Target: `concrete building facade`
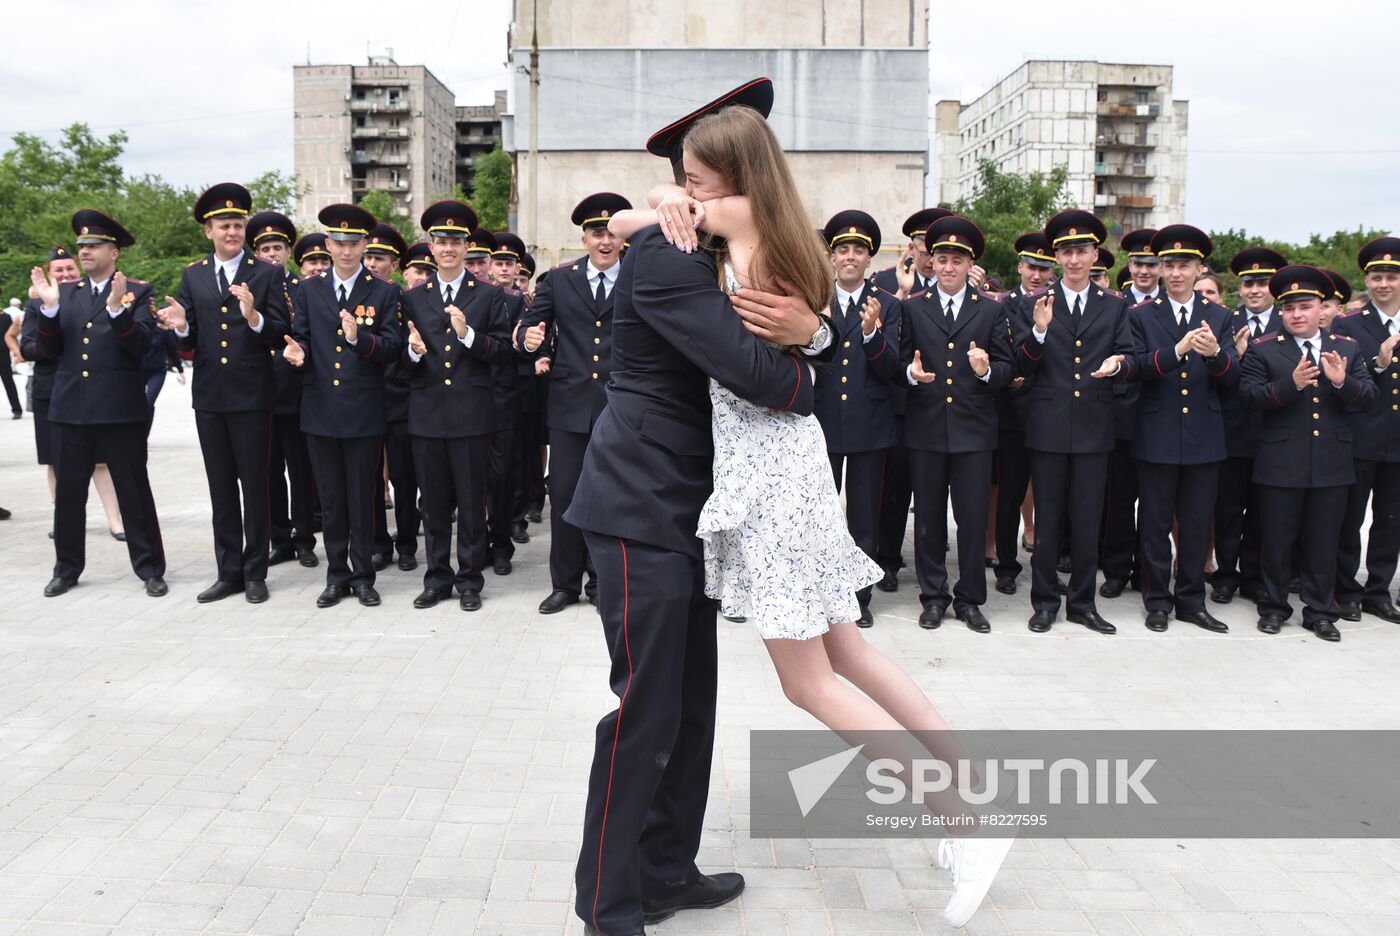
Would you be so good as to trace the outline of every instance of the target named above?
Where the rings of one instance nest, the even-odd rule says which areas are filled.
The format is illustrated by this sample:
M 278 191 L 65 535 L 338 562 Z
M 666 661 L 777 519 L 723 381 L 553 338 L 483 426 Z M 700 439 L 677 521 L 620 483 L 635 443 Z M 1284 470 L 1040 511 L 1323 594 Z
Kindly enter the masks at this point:
M 1069 196 L 1076 206 L 1096 210 L 1116 232 L 1183 221 L 1186 198 L 1188 103 L 1172 96 L 1173 70 L 1170 66 L 1101 63 L 1090 61 L 1028 61 L 971 103 L 940 101 L 935 107 L 933 161 L 938 171 L 933 188 L 938 202 L 952 203 L 975 194 L 981 160 L 989 160 L 1008 173 L 1047 172 L 1060 164 L 1068 167 Z
M 456 183 L 466 192 L 471 193 L 476 165 L 483 156 L 491 152 L 501 141 L 501 130 L 502 118 L 507 108 L 507 91 L 497 90 L 492 105 L 457 106 L 455 110 L 456 133 L 454 158 Z
M 670 166 L 642 149 L 648 136 L 665 124 L 750 78 L 768 75 L 775 82 L 775 101 L 770 121 L 787 154 L 815 228 L 840 209 L 859 207 L 872 213 L 898 244 L 901 219 L 924 204 L 928 130 L 927 0 L 819 0 L 772 0 L 763 4 L 739 0 L 683 0 L 662 4 L 608 0 L 582 5 L 564 0 L 517 0 L 511 34 L 510 114 L 504 120 L 504 146 L 516 159 L 515 229 L 550 262 L 577 255 L 580 235 L 568 218 L 578 199 L 595 191 L 617 191 L 640 205 L 654 183 L 670 180 Z M 538 86 L 531 87 L 531 41 L 538 46 Z

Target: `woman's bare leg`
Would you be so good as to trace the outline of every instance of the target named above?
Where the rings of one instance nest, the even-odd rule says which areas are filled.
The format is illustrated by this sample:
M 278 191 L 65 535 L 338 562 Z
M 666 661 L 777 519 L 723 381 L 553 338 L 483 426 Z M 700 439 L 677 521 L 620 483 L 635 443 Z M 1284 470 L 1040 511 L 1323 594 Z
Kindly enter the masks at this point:
M 996 509 L 998 493 L 998 486 L 993 484 L 989 492 L 986 531 L 986 558 L 993 561 L 996 557 Z
M 124 527 L 113 484 L 110 473 L 106 464 L 97 464 L 93 473 L 93 482 L 102 504 L 110 530 L 114 533 L 124 533 Z
M 50 493 L 51 503 L 55 501 L 56 497 L 56 473 L 53 465 L 47 465 L 47 480 Z
M 1034 519 L 1034 499 L 1032 486 L 1028 482 L 1026 494 L 1021 506 L 1021 510 L 1025 541 L 1033 547 L 1036 540 L 1036 535 Z

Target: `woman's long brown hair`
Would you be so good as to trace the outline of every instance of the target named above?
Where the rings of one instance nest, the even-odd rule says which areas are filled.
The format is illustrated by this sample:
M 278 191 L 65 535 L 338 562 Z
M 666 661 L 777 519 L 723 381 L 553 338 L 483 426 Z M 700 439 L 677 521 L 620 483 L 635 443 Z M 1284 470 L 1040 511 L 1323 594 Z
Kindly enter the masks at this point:
M 783 151 L 766 120 L 750 107 L 733 106 L 700 119 L 685 137 L 685 148 L 692 156 L 715 171 L 731 185 L 737 194 L 747 196 L 760 240 L 749 273 L 755 283 L 775 283 L 779 276 L 794 285 L 797 296 L 819 313 L 829 308 L 834 292 L 832 269 L 802 204 Z

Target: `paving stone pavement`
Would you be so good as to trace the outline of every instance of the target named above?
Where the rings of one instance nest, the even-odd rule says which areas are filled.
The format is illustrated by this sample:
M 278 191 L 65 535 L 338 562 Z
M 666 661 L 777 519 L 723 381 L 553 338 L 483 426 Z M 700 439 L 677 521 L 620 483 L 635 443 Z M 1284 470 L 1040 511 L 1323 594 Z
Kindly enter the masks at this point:
M 269 602 L 256 608 L 236 599 L 201 607 L 193 597 L 213 579 L 207 493 L 186 389 L 169 380 L 160 401 L 149 461 L 169 559 L 170 596 L 146 598 L 92 498 L 89 511 L 89 566 L 78 589 L 57 600 L 40 595 L 52 565 L 49 503 L 28 420 L 0 423 L 0 504 L 15 512 L 0 534 L 0 934 L 264 934 L 268 936 L 579 935 L 570 897 L 593 724 L 612 705 L 600 625 L 587 605 L 547 618 L 534 611 L 547 589 L 548 528 L 535 526 L 508 579 L 488 575 L 482 611 L 411 609 L 421 573 L 382 572 L 383 607 L 314 609 L 325 568 L 274 567 Z M 1329 646 L 1293 626 L 1273 639 L 1256 633 L 1251 609 L 1238 603 L 1224 610 L 1231 634 L 1217 637 L 1177 623 L 1162 636 L 1145 631 L 1136 594 L 1100 604 L 1120 634 L 1103 638 L 1061 621 L 1048 636 L 1027 633 L 1028 597 L 991 595 L 992 634 L 976 636 L 954 621 L 931 633 L 916 627 L 917 603 L 907 572 L 896 596 L 876 592 L 877 623 L 868 638 L 904 663 L 956 728 L 1395 728 L 1400 707 L 1400 628 L 1375 621 L 1342 625 L 1343 641 Z M 1390 936 L 1400 932 L 1400 850 L 1394 842 L 1263 840 L 1044 840 L 1020 840 L 967 934 L 1225 934 Z M 717 747 L 701 868 L 744 872 L 747 894 L 725 910 L 682 914 L 650 932 L 784 936 L 947 933 L 939 914 L 950 890 L 931 841 L 755 840 L 748 837 L 748 730 L 814 725 L 784 699 L 760 641 L 748 626 L 721 621 L 721 676 Z

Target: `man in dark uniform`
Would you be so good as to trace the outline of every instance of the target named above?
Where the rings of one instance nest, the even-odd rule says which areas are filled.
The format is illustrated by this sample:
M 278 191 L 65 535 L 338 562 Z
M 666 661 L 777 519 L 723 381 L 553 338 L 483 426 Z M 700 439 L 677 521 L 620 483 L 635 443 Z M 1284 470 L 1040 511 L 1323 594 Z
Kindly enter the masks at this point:
M 1091 267 L 1091 274 L 1090 279 L 1093 284 L 1105 290 L 1112 290 L 1112 284 L 1109 272 L 1116 262 L 1115 254 L 1100 246 L 1096 253 L 1096 258 Z
M 585 936 L 632 936 L 683 908 L 720 906 L 743 891 L 739 874 L 703 875 L 695 865 L 704 821 L 713 748 L 717 656 L 714 601 L 705 597 L 701 543 L 696 534 L 700 510 L 711 492 L 713 451 L 708 384 L 711 377 L 755 404 L 807 414 L 813 409 L 810 366 L 758 340 L 735 311 L 736 305 L 774 343 L 831 350 L 831 326 L 795 299 L 746 290 L 732 300 L 719 289 L 716 261 L 709 251 L 678 251 L 654 225 L 631 237 L 631 258 L 619 273 L 615 291 L 612 366 L 607 405 L 595 426 L 567 520 L 584 531 L 599 576 L 598 604 L 612 661 L 612 689 L 622 700 L 598 725 L 577 871 L 575 912 L 585 921 Z M 765 116 L 772 106 L 772 82 L 759 78 L 654 134 L 647 149 L 679 163 L 684 134 L 699 116 L 732 104 L 752 106 Z M 550 277 L 558 296 L 575 289 L 557 270 Z
M 322 232 L 315 232 L 304 235 L 296 241 L 293 250 L 293 256 L 303 280 L 312 277 L 329 269 L 331 265 L 331 257 L 327 244 L 328 237 Z
M 541 523 L 543 506 L 546 495 L 544 469 L 548 433 L 546 423 L 548 380 L 547 370 L 549 362 L 543 354 L 528 363 L 530 374 L 528 378 L 532 386 L 530 397 L 533 409 L 529 412 L 525 437 L 522 441 L 523 484 L 515 514 L 517 519 L 522 518 L 531 523 Z M 536 262 L 532 255 L 525 253 L 522 257 L 514 286 L 523 293 L 527 309 L 533 303 L 536 291 L 530 282 L 535 278 Z M 517 338 L 514 343 L 518 349 L 522 346 Z
M 1166 294 L 1132 307 L 1129 316 L 1134 335 L 1136 371 L 1142 382 L 1133 453 L 1141 486 L 1138 509 L 1141 541 L 1139 563 L 1148 630 L 1166 631 L 1169 614 L 1209 631 L 1222 633 L 1229 628 L 1206 611 L 1204 568 L 1208 554 L 1219 464 L 1226 458 L 1225 428 L 1216 389 L 1238 383 L 1240 370 L 1233 338 L 1231 310 L 1210 302 L 1195 291 L 1196 280 L 1214 245 L 1204 232 L 1190 225 L 1174 224 L 1157 231 L 1150 246 L 1158 259 Z M 1178 567 L 1173 593 L 1171 532 L 1174 518 L 1179 524 Z
M 269 553 L 268 452 L 271 414 L 276 394 L 271 353 L 283 344 L 288 329 L 289 303 L 284 267 L 253 258 L 245 248 L 251 195 L 238 183 L 219 183 L 206 190 L 195 203 L 194 214 L 214 248 L 209 255 L 186 266 L 175 297 L 155 313 L 162 327 L 174 332 L 180 351 L 194 351 L 192 402 L 210 492 L 217 572 L 216 582 L 197 596 L 199 603 L 213 602 L 242 591 L 250 604 L 268 600 L 266 581 Z
M 303 280 L 297 291 L 284 357 L 293 365 L 307 369 L 300 412 L 322 507 L 327 561 L 327 586 L 317 600 L 317 607 L 331 607 L 353 591 L 362 606 L 380 605 L 373 564 L 375 469 L 386 423 L 384 367 L 402 351 L 400 288 L 369 273 L 361 263 L 366 238 L 377 223 L 371 214 L 358 206 L 336 203 L 321 210 L 317 219 L 326 227 L 332 266 L 323 274 Z
M 108 465 L 125 525 L 130 563 L 150 596 L 167 595 L 164 552 L 146 465 L 146 424 L 148 412 L 141 366 L 154 330 L 153 299 L 149 284 L 128 278 L 116 269 L 121 251 L 136 241 L 119 223 L 99 211 L 83 208 L 71 218 L 84 278 L 59 286 L 37 267 L 31 272 L 32 297 L 40 301 L 36 355 L 57 361 L 49 413 L 56 461 L 56 485 L 54 523 L 56 560 L 53 577 L 43 591 L 48 598 L 63 594 L 75 585 L 85 566 L 85 509 L 89 482 L 99 458 Z
M 1341 639 L 1335 623 L 1340 614 L 1335 601 L 1338 545 L 1350 487 L 1355 481 L 1351 414 L 1367 412 L 1376 398 L 1376 387 L 1363 353 L 1353 338 L 1322 334 L 1319 328 L 1322 301 L 1334 291 L 1326 275 L 1311 266 L 1291 265 L 1276 271 L 1268 288 L 1279 304 L 1285 333 L 1255 340 L 1243 360 L 1240 393 L 1249 409 L 1264 414 L 1253 480 L 1260 489 L 1263 595 L 1258 603 L 1260 632 L 1276 634 L 1292 612 L 1287 595 L 1293 565 L 1297 562 L 1303 604 L 1303 626 L 1325 641 Z
M 34 363 L 28 385 L 30 396 L 29 404 L 33 420 L 38 464 L 46 466 L 51 497 L 56 487 L 55 458 L 53 447 L 53 431 L 49 418 L 50 403 L 58 361 L 39 353 L 38 326 L 42 317 L 40 300 L 32 297 L 25 307 L 19 343 L 22 358 Z M 55 285 L 77 282 L 82 276 L 77 261 L 64 245 L 56 245 L 50 250 L 44 272 Z
M 986 602 L 985 513 L 990 494 L 994 455 L 998 439 L 994 394 L 1013 379 L 1014 369 L 1005 311 L 1000 303 L 979 293 L 968 281 L 968 271 L 985 249 L 985 238 L 975 223 L 955 215 L 936 220 L 925 233 L 927 248 L 934 258 L 935 287 L 902 302 L 900 357 L 909 385 L 906 443 L 910 451 L 916 527 L 915 559 L 922 609 L 918 624 L 925 629 L 938 628 L 951 602 L 957 617 L 975 632 L 987 633 L 991 626 L 979 608 Z M 949 596 L 946 567 L 947 517 L 950 492 L 958 540 L 959 579 Z
M 899 299 L 906 298 L 910 295 L 924 292 L 931 288 L 936 278 L 932 263 L 932 255 L 926 250 L 924 236 L 927 229 L 934 221 L 952 214 L 950 210 L 938 207 L 928 207 L 915 212 L 905 219 L 900 231 L 909 239 L 905 249 L 896 265 L 879 271 L 875 275 L 875 286 L 891 294 L 905 293 Z
M 587 196 L 575 206 L 570 220 L 581 229 L 587 259 L 557 266 L 539 285 L 533 302 L 522 320 L 521 338 L 525 352 L 537 353 L 547 333 L 553 331 L 556 345 L 550 368 L 546 418 L 550 445 L 549 492 L 551 507 L 550 571 L 552 592 L 538 606 L 541 614 L 553 614 L 579 601 L 580 589 L 586 590 L 590 601 L 596 601 L 596 580 L 581 531 L 563 518 L 572 501 L 591 434 L 608 400 L 605 389 L 611 369 L 613 290 L 618 279 L 621 239 L 607 229 L 614 213 L 631 208 L 630 202 L 618 194 L 603 192 Z
M 1216 572 L 1212 576 L 1211 601 L 1230 604 L 1237 591 L 1252 602 L 1260 599 L 1262 584 L 1259 562 L 1261 552 L 1259 491 L 1253 481 L 1254 461 L 1258 448 L 1262 414 L 1247 409 L 1238 388 L 1220 387 L 1219 391 L 1225 423 L 1228 458 L 1220 468 L 1215 513 Z M 1239 279 L 1239 292 L 1242 306 L 1232 314 L 1232 328 L 1237 351 L 1243 364 L 1257 339 L 1281 332 L 1282 323 L 1269 290 L 1270 278 L 1288 262 L 1282 255 L 1267 247 L 1251 247 L 1240 251 L 1230 260 L 1230 269 Z
M 995 514 L 996 548 L 996 589 L 1003 594 L 1016 594 L 1016 580 L 1022 570 L 1019 554 L 1021 541 L 1020 522 L 1030 479 L 1030 459 L 1025 444 L 1026 419 L 1030 387 L 1025 377 L 1018 374 L 995 394 L 998 435 L 996 459 L 997 490 Z M 1054 253 L 1042 230 L 1024 234 L 1014 242 L 1020 285 L 1009 290 L 1001 300 L 1008 324 L 1008 338 L 1031 329 L 1032 294 L 1042 293 L 1054 280 Z
M 1393 623 L 1400 623 L 1400 612 L 1394 607 L 1389 590 L 1400 553 L 1400 355 L 1395 351 L 1400 342 L 1400 237 L 1381 237 L 1362 246 L 1357 259 L 1371 299 L 1359 312 L 1334 319 L 1333 334 L 1353 338 L 1377 385 L 1377 401 L 1370 409 L 1350 414 L 1356 481 L 1350 488 L 1341 534 L 1336 595 L 1343 619 L 1358 620 L 1362 611 Z M 1366 581 L 1363 585 L 1358 576 L 1362 562 L 1360 527 L 1365 519 L 1368 500 L 1371 505 L 1371 522 L 1365 554 Z M 1336 300 L 1344 307 L 1351 288 L 1339 277 L 1332 278 Z
M 513 372 L 513 399 L 507 411 L 512 418 L 510 432 L 501 434 L 493 443 L 492 459 L 493 465 L 492 506 L 488 513 L 509 521 L 509 537 L 515 544 L 529 543 L 527 516 L 528 486 L 526 467 L 532 455 L 538 461 L 538 439 L 533 431 L 537 404 L 534 369 L 535 362 L 530 355 L 515 351 L 503 365 Z M 507 298 L 507 318 L 514 333 L 526 310 L 526 298 L 517 281 L 525 248 L 524 242 L 512 231 L 493 232 L 498 246 L 491 254 L 490 279 L 504 290 Z
M 413 288 L 430 279 L 436 274 L 438 268 L 431 251 L 431 245 L 426 242 L 419 242 L 409 247 L 399 261 L 399 269 L 409 289 Z
M 418 223 L 429 236 L 437 273 L 404 295 L 404 315 L 409 335 L 403 358 L 411 370 L 409 425 L 422 498 L 427 560 L 423 591 L 414 601 L 414 608 L 430 608 L 457 590 L 462 611 L 474 611 L 481 607 L 482 571 L 487 551 L 486 502 L 490 440 L 498 425 L 496 379 L 501 363 L 511 352 L 503 291 L 469 273 L 464 264 L 467 252 L 488 253 L 495 240 L 488 231 L 478 231 L 476 214 L 462 202 L 447 200 L 428 206 Z M 456 550 L 458 567 L 454 576 L 451 560 L 452 514 L 455 507 L 457 527 Z
M 1109 457 L 1108 475 L 1100 552 L 1100 564 L 1104 579 L 1098 593 L 1105 598 L 1117 598 L 1129 584 L 1138 585 L 1137 559 L 1139 547 L 1136 517 L 1139 492 L 1137 463 L 1134 457 L 1134 438 L 1141 385 L 1134 381 L 1113 384 L 1115 446 Z M 1143 303 L 1158 298 L 1159 264 L 1150 247 L 1155 229 L 1139 229 L 1124 235 L 1120 243 L 1129 254 L 1125 270 L 1132 281 L 1124 294 L 1131 318 L 1136 315 L 1135 309 Z
M 836 213 L 822 229 L 837 279 L 830 315 L 836 325 L 837 365 L 817 372 L 815 414 L 823 429 L 838 492 L 842 490 L 844 469 L 847 522 L 852 538 L 872 559 L 876 559 L 882 483 L 885 463 L 894 440 L 894 416 L 890 401 L 892 383 L 899 377 L 900 303 L 893 296 L 876 289 L 865 273 L 880 244 L 880 230 L 873 217 L 863 211 L 849 210 Z M 872 627 L 874 620 L 870 607 L 871 588 L 858 592 L 861 613 L 858 625 Z
M 1097 613 L 1094 597 L 1103 496 L 1109 452 L 1113 449 L 1112 381 L 1129 379 L 1133 374 L 1132 339 L 1126 302 L 1120 295 L 1093 286 L 1088 277 L 1099 245 L 1106 233 L 1103 223 L 1089 211 L 1065 210 L 1052 217 L 1044 228 L 1064 275 L 1049 293 L 1035 298 L 1030 330 L 1015 337 L 1018 368 L 1034 381 L 1027 421 L 1027 446 L 1031 451 L 1038 547 L 1032 558 L 1032 602 L 1035 612 L 1027 625 L 1034 632 L 1047 632 L 1057 617 L 1060 603 L 1057 582 L 1058 548 L 1065 521 L 1069 522 L 1072 571 L 1067 602 L 1067 619 L 1101 633 L 1114 633 L 1116 628 Z
M 396 549 L 398 569 L 409 572 L 417 568 L 418 492 L 411 443 L 407 427 L 410 389 L 410 372 L 400 359 L 385 366 L 386 405 L 386 429 L 380 455 L 375 499 L 376 521 L 375 547 L 372 562 L 376 571 L 386 568 Z M 371 232 L 365 247 L 364 265 L 373 274 L 384 280 L 390 280 L 407 248 L 405 240 L 392 225 L 380 221 Z M 390 536 L 385 502 L 388 498 L 384 478 L 386 462 L 393 493 L 395 532 Z

